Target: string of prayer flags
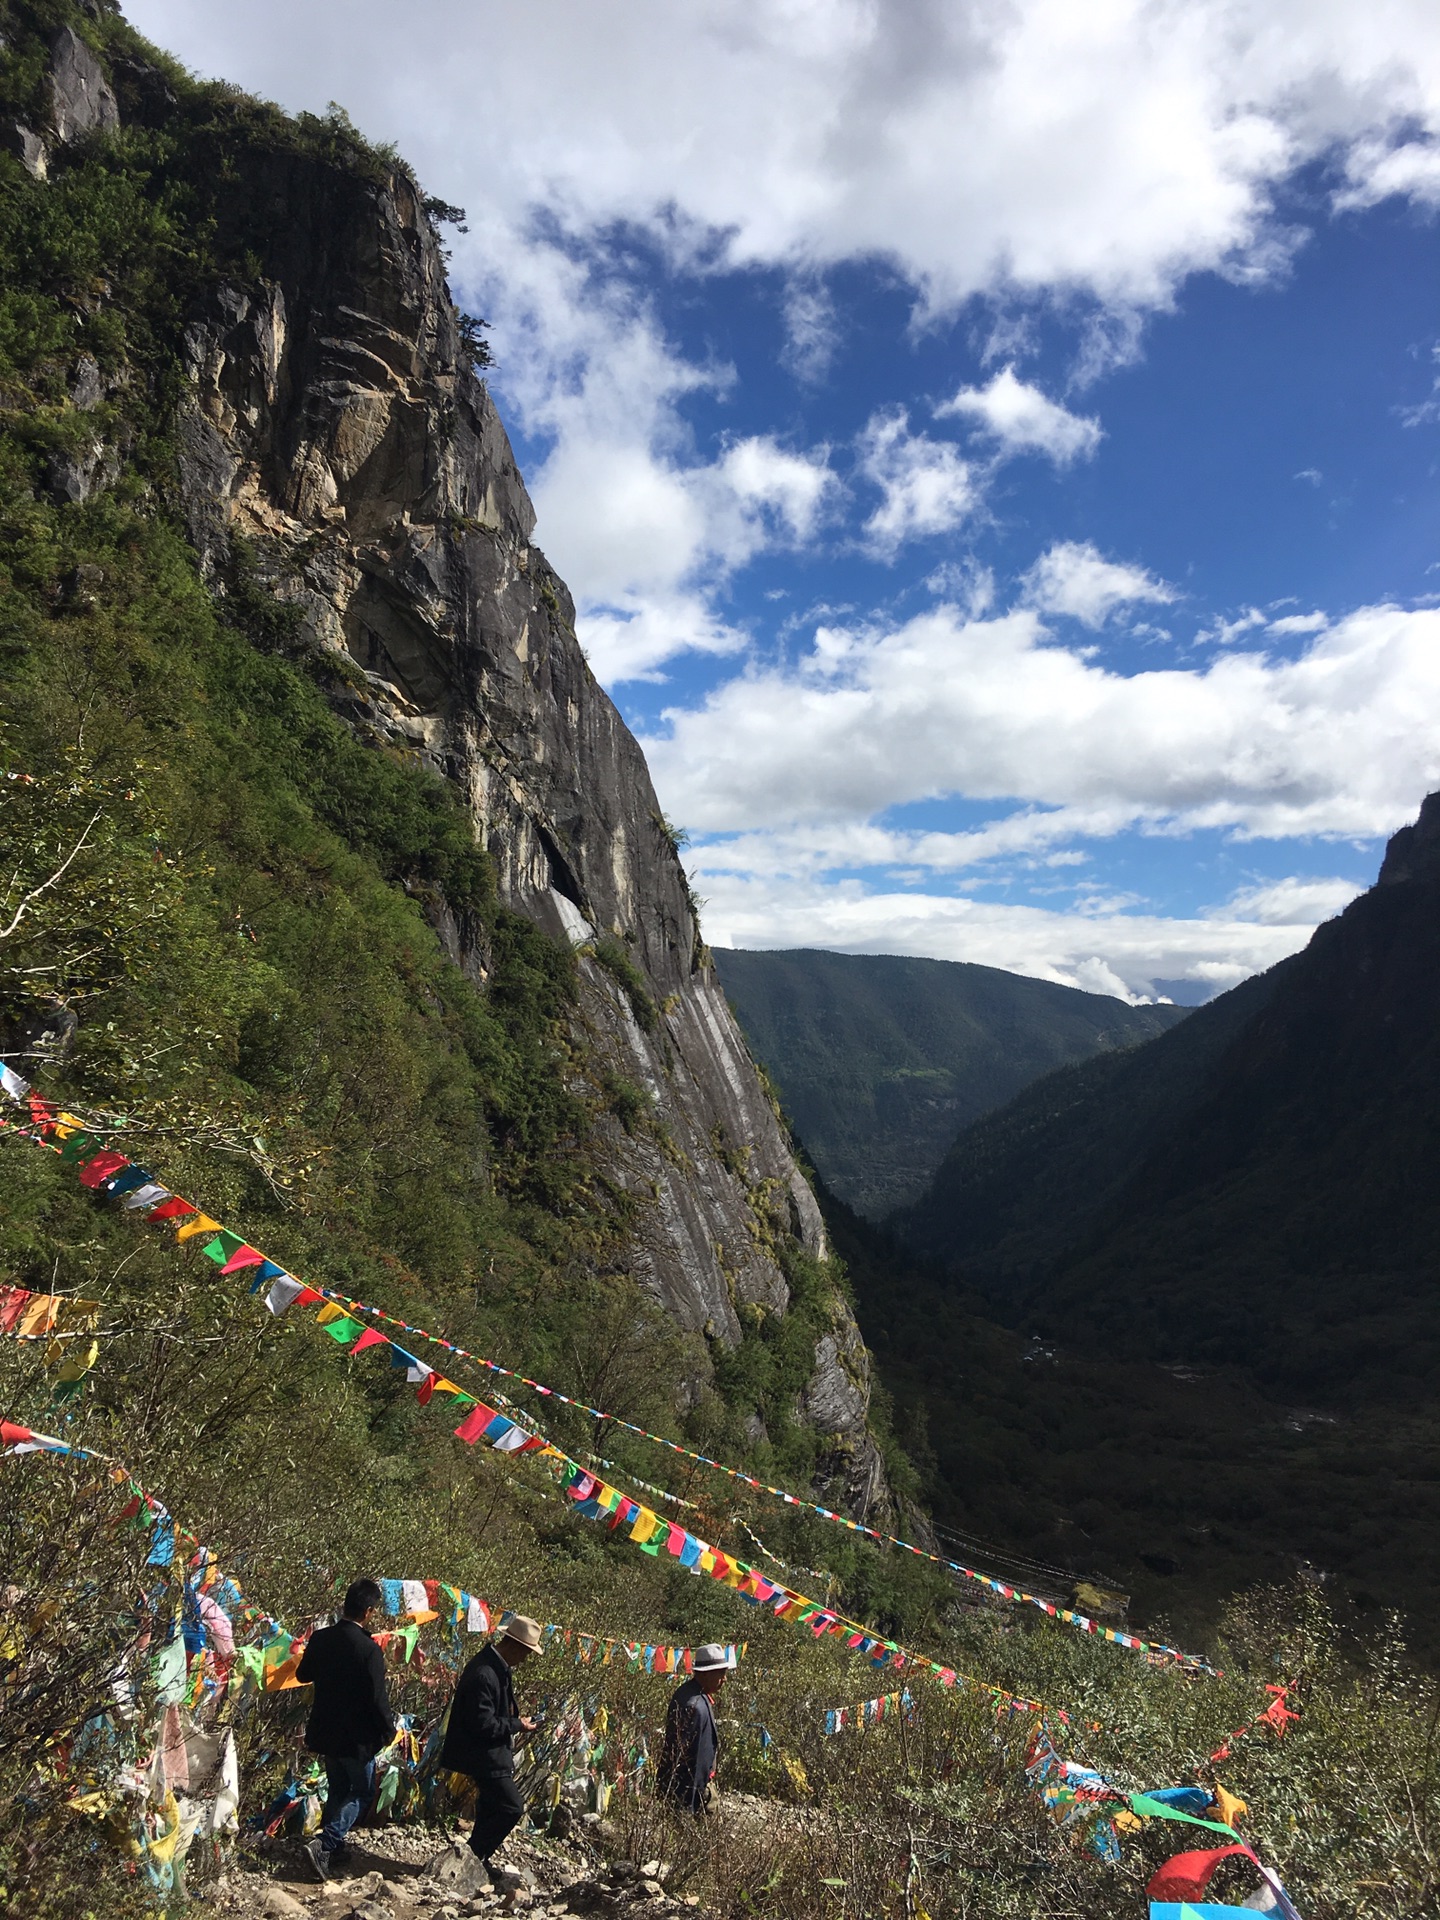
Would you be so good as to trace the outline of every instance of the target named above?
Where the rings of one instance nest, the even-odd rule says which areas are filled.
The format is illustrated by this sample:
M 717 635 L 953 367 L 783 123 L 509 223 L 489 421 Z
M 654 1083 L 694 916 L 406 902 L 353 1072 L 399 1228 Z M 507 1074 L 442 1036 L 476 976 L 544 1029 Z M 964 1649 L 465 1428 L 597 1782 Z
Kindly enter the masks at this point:
M 948 1686 L 956 1683 L 953 1671 L 824 1608 L 753 1567 L 736 1560 L 617 1493 L 620 1506 L 606 1505 L 612 1528 L 627 1523 L 631 1540 L 654 1558 L 663 1550 L 682 1564 L 722 1580 L 750 1604 L 773 1606 L 777 1616 L 809 1628 L 817 1638 L 829 1633 L 844 1636 L 847 1647 L 880 1665 L 924 1667 Z M 1206 1666 L 1197 1656 L 1183 1656 L 1173 1649 L 1158 1649 L 980 1574 L 871 1529 L 814 1502 L 803 1500 L 621 1420 L 618 1424 L 797 1507 L 980 1580 L 1006 1597 L 1030 1601 L 1053 1616 L 1150 1655 L 1159 1652 L 1191 1666 Z M 591 1476 L 544 1440 L 490 1408 L 482 1425 L 477 1416 L 478 1402 L 450 1381 L 430 1372 L 417 1387 L 422 1404 L 438 1392 L 451 1392 L 467 1411 L 456 1432 L 471 1445 L 483 1437 L 503 1452 L 533 1452 L 555 1461 L 568 1486 Z M 583 1404 L 364 1303 L 321 1289 L 306 1289 L 285 1304 L 313 1295 L 325 1301 L 316 1318 L 336 1342 L 354 1347 L 364 1329 L 361 1314 L 387 1322 L 497 1374 L 513 1378 L 570 1406 Z M 156 1206 L 149 1217 L 178 1219 L 177 1241 L 225 1233 L 226 1259 L 248 1244 L 177 1196 Z M 74 1116 L 56 1116 L 43 1102 L 31 1101 L 31 1111 L 44 1145 Z M 118 1166 L 107 1160 L 97 1186 L 104 1186 L 123 1175 L 130 1163 L 121 1157 Z M 599 1517 L 591 1501 L 577 1501 L 581 1511 Z M 597 1420 L 608 1418 L 597 1409 L 583 1408 Z M 387 1344 L 385 1335 L 372 1344 Z
M 13 1454 L 47 1451 L 61 1454 L 84 1453 L 57 1437 L 40 1434 L 21 1424 L 0 1420 L 0 1453 Z
M 71 1295 L 38 1293 L 16 1286 L 0 1286 L 0 1333 L 13 1335 L 18 1338 L 42 1338 L 64 1330 L 82 1330 L 91 1325 L 101 1310 L 101 1303 Z
M 1213 1671 L 1203 1658 L 1166 1645 L 1150 1643 L 984 1573 L 873 1528 L 815 1502 L 769 1484 L 637 1425 L 589 1406 L 535 1380 L 365 1303 L 320 1289 L 328 1303 L 338 1306 L 349 1318 L 362 1313 L 384 1321 L 495 1374 L 517 1380 L 534 1391 L 579 1409 L 597 1421 L 608 1421 L 648 1441 L 727 1476 L 741 1484 L 877 1541 L 926 1559 L 1008 1601 L 1032 1605 L 1056 1620 L 1143 1655 L 1207 1673 Z M 185 1240 L 207 1231 L 222 1232 L 219 1223 L 196 1211 L 188 1202 L 172 1198 L 152 1209 L 151 1219 L 184 1217 L 176 1238 Z M 32 1102 L 32 1112 L 50 1132 L 58 1131 L 55 1117 L 42 1102 Z M 443 1388 L 457 1393 L 461 1390 L 446 1381 Z
M 886 1545 L 898 1547 L 982 1586 L 1005 1600 L 1032 1605 L 1060 1623 L 1069 1624 L 1120 1647 L 1138 1652 L 1150 1659 L 1208 1673 L 1215 1671 L 1202 1656 L 1187 1653 L 1104 1625 L 1087 1616 L 856 1521 L 847 1516 L 773 1486 L 630 1422 L 592 1407 L 561 1392 L 362 1301 L 322 1290 L 326 1298 L 350 1314 L 364 1313 L 433 1344 L 489 1372 L 513 1379 L 537 1392 L 578 1409 L 597 1421 L 606 1421 L 746 1485 Z
M 837 1734 L 847 1726 L 873 1726 L 902 1712 L 908 1719 L 913 1714 L 913 1700 L 908 1690 L 901 1690 L 854 1705 L 826 1710 L 824 1730 L 827 1735 Z

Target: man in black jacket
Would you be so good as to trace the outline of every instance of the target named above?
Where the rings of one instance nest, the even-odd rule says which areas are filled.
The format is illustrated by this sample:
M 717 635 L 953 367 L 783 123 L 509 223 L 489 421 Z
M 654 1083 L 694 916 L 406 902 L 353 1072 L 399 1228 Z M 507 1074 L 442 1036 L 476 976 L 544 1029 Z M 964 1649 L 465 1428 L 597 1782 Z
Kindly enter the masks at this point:
M 535 1731 L 535 1719 L 519 1716 L 510 1672 L 541 1649 L 541 1629 L 533 1619 L 513 1615 L 502 1635 L 469 1662 L 460 1675 L 450 1709 L 449 1722 L 440 1758 L 442 1766 L 470 1776 L 476 1785 L 476 1819 L 468 1845 L 495 1878 L 491 1857 L 522 1817 L 525 1809 L 514 1778 L 514 1740 L 516 1733 Z
M 727 1648 L 711 1643 L 697 1649 L 693 1661 L 693 1677 L 680 1686 L 671 1697 L 657 1773 L 657 1788 L 662 1797 L 695 1814 L 705 1812 L 718 1759 L 719 1733 L 712 1702 L 723 1687 L 732 1661 Z
M 369 1801 L 374 1786 L 374 1756 L 394 1739 L 396 1728 L 388 1697 L 382 1652 L 364 1625 L 383 1597 L 377 1582 L 364 1578 L 352 1584 L 345 1596 L 341 1620 L 313 1634 L 296 1671 L 297 1681 L 314 1686 L 314 1701 L 305 1732 L 306 1745 L 324 1758 L 327 1775 L 327 1796 L 319 1834 L 305 1845 L 305 1853 L 317 1878 L 327 1880 L 329 1859 L 345 1845 L 349 1831 Z

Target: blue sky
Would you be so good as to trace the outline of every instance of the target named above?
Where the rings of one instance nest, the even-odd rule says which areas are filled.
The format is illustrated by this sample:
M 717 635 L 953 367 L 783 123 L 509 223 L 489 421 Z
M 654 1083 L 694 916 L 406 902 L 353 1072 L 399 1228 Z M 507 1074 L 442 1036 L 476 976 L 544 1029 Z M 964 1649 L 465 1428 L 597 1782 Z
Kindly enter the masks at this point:
M 1201 998 L 1292 950 L 1373 876 L 1384 840 L 1440 779 L 1440 11 L 1414 0 L 1065 5 L 1059 0 L 751 0 L 536 1 L 526 9 L 418 0 L 402 40 L 381 0 L 131 0 L 134 21 L 187 61 L 298 108 L 340 99 L 369 134 L 398 141 L 433 191 L 468 207 L 470 233 L 453 236 L 456 297 L 494 322 L 495 389 L 537 502 L 539 540 L 573 588 L 591 661 L 646 746 L 665 810 L 686 827 L 712 941 L 928 953 L 995 964 L 1123 994 Z

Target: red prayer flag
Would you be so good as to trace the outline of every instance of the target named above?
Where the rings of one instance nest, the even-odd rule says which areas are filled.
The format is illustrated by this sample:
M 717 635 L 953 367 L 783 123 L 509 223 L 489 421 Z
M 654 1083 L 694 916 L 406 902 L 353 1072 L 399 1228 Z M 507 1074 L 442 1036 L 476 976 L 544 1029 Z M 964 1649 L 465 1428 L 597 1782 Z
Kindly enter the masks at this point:
M 1147 1896 L 1152 1901 L 1172 1903 L 1202 1900 L 1211 1879 L 1221 1861 L 1230 1856 L 1249 1853 L 1249 1849 L 1241 1844 L 1232 1844 L 1213 1850 L 1188 1851 L 1174 1856 L 1156 1871 L 1147 1888 Z
M 198 1209 L 186 1200 L 177 1196 L 163 1202 L 149 1213 L 148 1218 L 150 1222 L 171 1220 L 198 1213 Z
M 264 1256 L 260 1251 L 246 1244 L 238 1248 L 220 1268 L 222 1276 L 264 1263 Z
M 9 1446 L 29 1442 L 33 1437 L 31 1429 L 0 1419 L 0 1445 Z
M 98 1188 L 102 1182 L 132 1164 L 124 1154 L 107 1150 L 94 1155 L 79 1171 L 80 1182 L 88 1188 Z
M 483 1436 L 485 1429 L 496 1416 L 494 1410 L 477 1403 L 463 1421 L 453 1432 L 468 1444 L 474 1444 Z
M 0 1288 L 0 1333 L 9 1333 L 13 1331 L 20 1318 L 25 1302 L 32 1297 L 30 1290 L 11 1286 Z
M 390 1344 L 385 1336 L 373 1328 L 365 1328 L 351 1346 L 348 1351 L 353 1355 L 379 1344 Z

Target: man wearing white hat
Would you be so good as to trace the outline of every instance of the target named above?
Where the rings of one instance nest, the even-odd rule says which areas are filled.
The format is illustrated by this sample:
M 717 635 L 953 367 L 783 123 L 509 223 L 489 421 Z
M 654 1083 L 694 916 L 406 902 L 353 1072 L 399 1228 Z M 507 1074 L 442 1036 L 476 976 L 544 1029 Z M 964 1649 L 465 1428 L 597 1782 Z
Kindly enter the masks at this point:
M 476 1788 L 476 1821 L 468 1845 L 495 1877 L 490 1858 L 523 1816 L 525 1807 L 514 1778 L 514 1744 L 516 1733 L 534 1731 L 538 1722 L 518 1713 L 511 1672 L 541 1648 L 541 1628 L 535 1620 L 514 1614 L 497 1637 L 465 1666 L 457 1683 L 440 1758 L 441 1766 L 471 1776 Z
M 718 1728 L 712 1702 L 722 1689 L 732 1665 L 732 1656 L 724 1646 L 709 1643 L 695 1650 L 691 1677 L 671 1697 L 657 1775 L 658 1790 L 663 1797 L 693 1813 L 704 1812 L 716 1770 L 719 1742 Z

